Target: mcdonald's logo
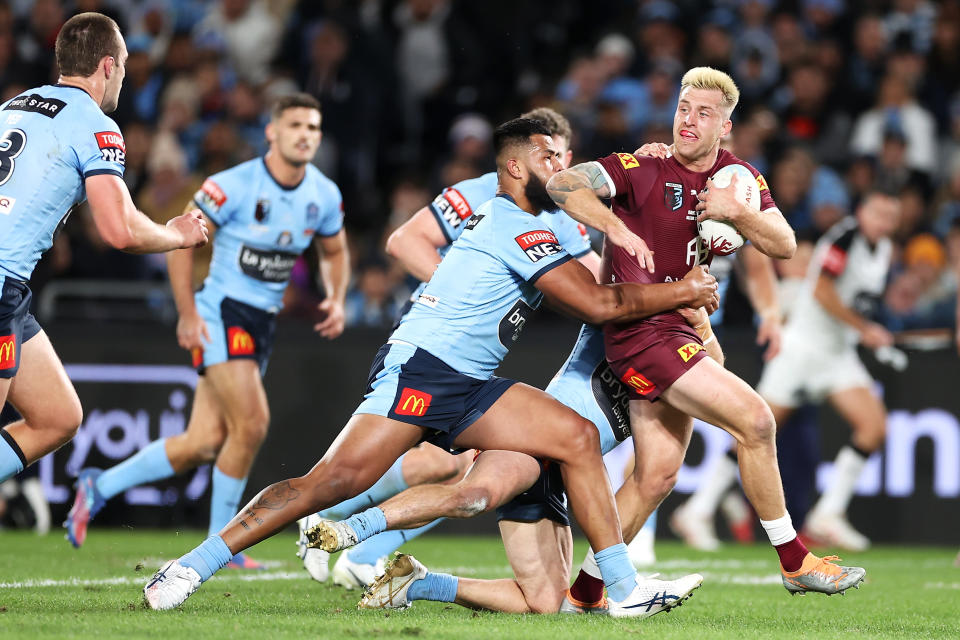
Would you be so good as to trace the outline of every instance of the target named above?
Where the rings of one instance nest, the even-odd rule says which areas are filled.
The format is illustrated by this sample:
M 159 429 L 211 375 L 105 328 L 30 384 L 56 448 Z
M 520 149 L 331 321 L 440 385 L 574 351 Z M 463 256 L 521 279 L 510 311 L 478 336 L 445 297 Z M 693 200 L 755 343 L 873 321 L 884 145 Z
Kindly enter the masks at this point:
M 621 379 L 625 383 L 635 389 L 641 395 L 647 395 L 655 389 L 656 385 L 640 373 L 631 367 L 627 371 Z
M 255 351 L 255 343 L 253 338 L 246 330 L 241 327 L 229 327 L 227 332 L 228 346 L 228 354 L 234 356 L 254 355 Z
M 203 348 L 193 348 L 191 350 L 192 364 L 194 368 L 200 367 L 203 361 Z
M 692 342 L 683 345 L 677 349 L 678 354 L 680 355 L 684 362 L 687 362 L 696 354 L 704 349 L 703 345 Z
M 406 387 L 404 387 L 395 409 L 396 415 L 405 415 L 421 417 L 425 414 L 431 403 L 433 395 L 420 391 Z
M 4 336 L 0 336 L 0 369 L 8 369 L 13 368 L 16 364 L 16 338 L 15 334 Z

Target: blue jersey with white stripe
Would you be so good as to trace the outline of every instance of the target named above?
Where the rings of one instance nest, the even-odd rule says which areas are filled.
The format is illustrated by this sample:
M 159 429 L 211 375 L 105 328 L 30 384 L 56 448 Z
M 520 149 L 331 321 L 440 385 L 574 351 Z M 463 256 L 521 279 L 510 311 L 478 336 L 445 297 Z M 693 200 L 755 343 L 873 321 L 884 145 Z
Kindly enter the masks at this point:
M 468 221 L 420 295 L 391 337 L 420 347 L 465 375 L 481 379 L 490 377 L 517 338 L 532 311 L 540 305 L 543 296 L 533 285 L 540 276 L 572 258 L 540 215 L 534 216 L 520 209 L 509 196 L 501 195 L 481 205 Z
M 316 235 L 333 236 L 340 232 L 343 218 L 341 194 L 337 186 L 313 165 L 307 164 L 304 179 L 297 186 L 287 187 L 277 182 L 270 173 L 263 158 L 256 158 L 211 176 L 194 196 L 194 203 L 217 225 L 209 274 L 204 283 L 204 292 L 208 289 L 269 312 L 277 312 L 282 305 L 282 297 L 297 258 L 309 245 Z
M 74 206 L 86 199 L 84 178 L 102 174 L 123 175 L 125 156 L 124 140 L 116 124 L 83 89 L 62 85 L 44 85 L 24 92 L 0 106 L 0 276 L 27 281 L 43 253 L 52 245 L 55 233 Z

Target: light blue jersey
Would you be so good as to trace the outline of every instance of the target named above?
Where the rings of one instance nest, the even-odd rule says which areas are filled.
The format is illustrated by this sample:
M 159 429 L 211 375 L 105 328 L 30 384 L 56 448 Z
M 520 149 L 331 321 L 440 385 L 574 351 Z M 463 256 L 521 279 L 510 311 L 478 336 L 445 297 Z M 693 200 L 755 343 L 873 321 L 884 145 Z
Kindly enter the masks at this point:
M 392 335 L 390 340 L 410 343 L 432 354 L 460 373 L 478 379 L 490 378 L 518 336 L 528 317 L 542 302 L 542 294 L 533 286 L 537 279 L 547 272 L 572 258 L 540 216 L 534 216 L 520 209 L 509 196 L 501 195 L 480 206 L 472 217 L 466 222 L 461 236 L 451 247 L 424 290 Z
M 125 156 L 124 140 L 117 126 L 84 90 L 63 85 L 45 85 L 25 92 L 0 106 L 0 239 L 0 277 L 28 281 L 40 257 L 52 245 L 54 236 L 60 224 L 65 221 L 72 208 L 86 199 L 84 179 L 101 174 L 123 175 Z
M 286 187 L 278 183 L 269 172 L 263 158 L 256 158 L 209 177 L 194 197 L 195 204 L 217 225 L 209 274 L 204 283 L 203 295 L 219 294 L 275 314 L 282 305 L 282 296 L 297 258 L 317 236 L 334 236 L 342 229 L 342 199 L 338 187 L 315 167 L 307 164 L 304 179 L 295 187 Z

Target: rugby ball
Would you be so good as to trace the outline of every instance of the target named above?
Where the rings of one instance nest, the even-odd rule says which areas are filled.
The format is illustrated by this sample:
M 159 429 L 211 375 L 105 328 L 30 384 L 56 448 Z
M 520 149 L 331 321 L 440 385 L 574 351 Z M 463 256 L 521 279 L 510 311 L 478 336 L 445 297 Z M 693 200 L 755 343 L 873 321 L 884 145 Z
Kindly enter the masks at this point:
M 755 209 L 760 209 L 760 198 L 759 187 L 754 176 L 744 165 L 732 164 L 723 167 L 712 176 L 712 184 L 723 189 L 729 186 L 734 176 L 737 176 L 735 197 L 738 201 Z M 713 255 L 728 255 L 733 253 L 743 245 L 744 239 L 734 225 L 726 221 L 712 220 L 706 220 L 698 224 L 699 234 Z

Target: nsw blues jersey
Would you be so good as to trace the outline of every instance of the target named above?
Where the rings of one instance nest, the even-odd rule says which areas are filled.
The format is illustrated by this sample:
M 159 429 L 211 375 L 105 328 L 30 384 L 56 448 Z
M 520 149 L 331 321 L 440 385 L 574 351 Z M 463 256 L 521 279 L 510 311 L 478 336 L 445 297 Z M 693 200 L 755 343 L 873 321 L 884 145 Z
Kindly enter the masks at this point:
M 84 178 L 102 174 L 123 175 L 125 156 L 124 140 L 117 126 L 83 89 L 58 85 L 45 85 L 25 92 L 0 106 L 0 276 L 28 281 L 39 258 L 52 244 L 55 232 L 75 205 L 86 200 Z
M 314 166 L 307 164 L 304 179 L 295 187 L 286 187 L 278 183 L 269 172 L 263 158 L 256 158 L 216 174 L 207 179 L 194 197 L 195 204 L 217 225 L 209 274 L 204 283 L 204 290 L 210 289 L 234 299 L 270 312 L 280 310 L 282 297 L 297 257 L 309 246 L 315 235 L 332 236 L 340 232 L 343 217 L 341 195 L 337 186 Z
M 543 296 L 533 285 L 539 277 L 573 257 L 561 245 L 556 234 L 544 223 L 543 216 L 534 216 L 522 210 L 507 196 L 498 196 L 480 206 L 472 217 L 466 222 L 461 236 L 451 247 L 424 290 L 390 338 L 418 346 L 467 376 L 483 379 L 490 377 L 517 338 L 531 312 L 540 305 Z

